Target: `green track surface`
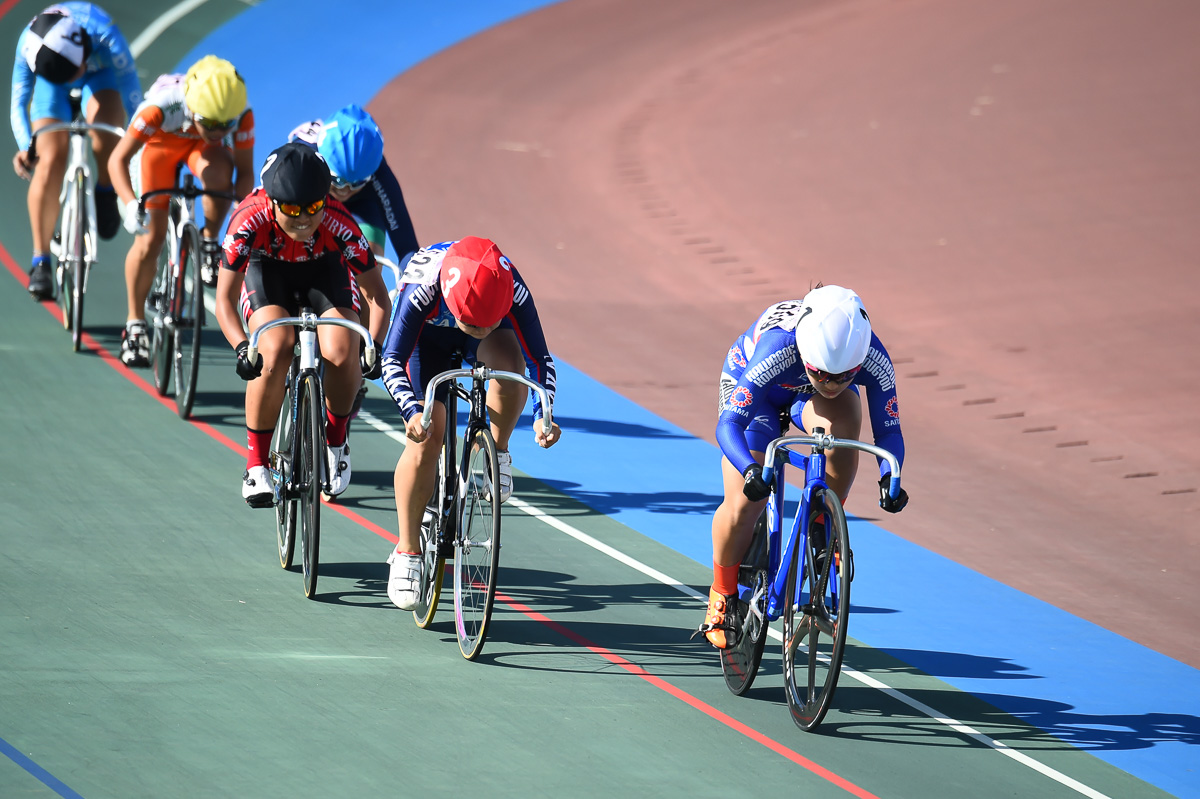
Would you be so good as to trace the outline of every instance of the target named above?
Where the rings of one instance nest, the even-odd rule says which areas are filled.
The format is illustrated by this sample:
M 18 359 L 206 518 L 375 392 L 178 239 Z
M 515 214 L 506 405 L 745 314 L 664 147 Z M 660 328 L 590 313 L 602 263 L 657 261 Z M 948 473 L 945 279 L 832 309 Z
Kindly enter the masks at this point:
M 505 513 L 499 602 L 485 651 L 475 664 L 462 660 L 455 645 L 449 585 L 433 629 L 422 632 L 386 598 L 388 540 L 328 508 L 324 513 L 317 601 L 303 598 L 300 573 L 278 568 L 272 513 L 247 509 L 238 495 L 243 457 L 138 387 L 118 368 L 90 351 L 74 355 L 61 325 L 7 274 L 0 275 L 0 392 L 6 412 L 0 422 L 0 737 L 82 797 L 302 797 L 323 795 L 612 796 L 846 795 L 847 791 L 585 645 L 605 650 L 878 797 L 1076 797 L 1078 793 L 846 677 L 819 735 L 801 733 L 784 705 L 778 645 L 771 641 L 759 681 L 745 699 L 726 692 L 714 650 L 689 635 L 702 618 L 702 605 L 510 507 Z M 846 662 L 1111 797 L 1152 797 L 1166 794 L 880 653 L 853 642 Z M 524 476 L 517 481 L 518 497 L 704 593 L 710 570 Z M 396 524 L 390 477 L 400 445 L 360 422 L 354 426 L 354 482 L 340 504 L 390 532 Z M 234 373 L 232 354 L 213 326 L 205 339 L 195 416 L 241 446 L 243 385 Z M 115 353 L 124 316 L 123 254 L 130 240 L 124 232 L 104 247 L 89 289 L 84 326 L 108 352 Z M 141 58 L 146 84 L 210 29 L 245 6 L 214 0 L 183 20 Z M 22 270 L 30 245 L 21 183 L 9 172 L 0 178 L 10 210 L 0 222 L 0 242 Z M 56 794 L 11 758 L 0 757 L 0 797 L 50 797 Z M 160 8 L 108 3 L 132 39 Z M 21 3 L 0 21 L 0 40 L 9 41 L 41 4 Z M 389 399 L 374 386 L 364 408 L 389 423 L 400 424 Z M 515 609 L 516 604 L 550 619 L 549 625 Z

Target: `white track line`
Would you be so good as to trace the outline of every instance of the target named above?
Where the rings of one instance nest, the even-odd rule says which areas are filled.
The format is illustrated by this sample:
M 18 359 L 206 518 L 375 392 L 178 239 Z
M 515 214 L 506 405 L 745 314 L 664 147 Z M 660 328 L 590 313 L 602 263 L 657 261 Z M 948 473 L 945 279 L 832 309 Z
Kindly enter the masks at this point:
M 1108 796 L 1066 775 L 1003 743 L 985 735 L 967 724 L 942 714 L 933 708 L 900 692 L 877 679 L 843 664 L 840 672 L 865 685 L 875 689 L 965 736 L 969 737 L 1069 788 L 1091 799 L 1111 799 Z M 706 603 L 707 597 L 684 583 L 649 566 L 530 504 L 514 496 L 505 504 L 531 516 L 574 539 L 687 596 Z M 364 410 L 357 417 L 369 426 L 401 444 L 405 443 L 405 436 L 394 427 Z M 768 628 L 769 636 L 782 643 L 782 634 L 774 628 Z
M 142 33 L 138 35 L 130 45 L 130 50 L 135 59 L 141 56 L 145 51 L 167 28 L 199 6 L 204 4 L 208 0 L 183 0 L 153 21 Z

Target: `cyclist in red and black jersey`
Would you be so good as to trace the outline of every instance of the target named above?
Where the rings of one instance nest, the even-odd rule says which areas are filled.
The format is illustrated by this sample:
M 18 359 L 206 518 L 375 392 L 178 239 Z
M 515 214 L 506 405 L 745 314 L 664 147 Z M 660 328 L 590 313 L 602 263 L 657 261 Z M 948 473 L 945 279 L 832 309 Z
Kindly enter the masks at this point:
M 305 145 L 291 142 L 270 153 L 262 170 L 262 185 L 244 199 L 234 211 L 223 244 L 226 260 L 217 281 L 217 317 L 224 335 L 237 352 L 237 374 L 247 381 L 246 418 L 249 455 L 243 481 L 243 497 L 251 507 L 271 507 L 274 493 L 267 466 L 271 439 L 282 402 L 295 339 L 293 327 L 270 329 L 259 339 L 259 358 L 250 363 L 243 321 L 250 332 L 273 319 L 297 315 L 301 305 L 311 307 L 318 315 L 359 321 L 360 312 L 370 309 L 368 327 L 375 342 L 383 341 L 392 307 L 377 264 L 364 235 L 342 204 L 328 197 L 332 174 L 318 153 Z M 343 328 L 325 325 L 318 329 L 327 407 L 327 474 L 333 495 L 346 490 L 351 474 L 346 428 L 363 375 L 357 334 Z M 380 358 L 366 377 L 379 377 Z M 368 308 L 360 307 L 359 286 Z

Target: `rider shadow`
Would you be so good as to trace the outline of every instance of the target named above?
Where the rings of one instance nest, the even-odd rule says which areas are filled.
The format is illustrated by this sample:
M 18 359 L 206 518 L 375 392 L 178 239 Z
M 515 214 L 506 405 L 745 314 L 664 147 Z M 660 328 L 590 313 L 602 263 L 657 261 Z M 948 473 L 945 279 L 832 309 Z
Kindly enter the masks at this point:
M 688 434 L 639 424 L 576 417 L 566 417 L 555 414 L 552 418 L 564 432 L 570 431 L 628 438 L 653 439 L 689 439 L 693 437 Z M 533 414 L 523 414 L 518 423 L 519 429 L 533 426 Z
M 1200 719 L 1193 715 L 1165 712 L 1138 714 L 1089 714 L 1078 712 L 1073 705 L 1055 700 L 1003 694 L 970 694 L 950 688 L 926 689 L 904 689 L 904 695 L 969 726 L 988 737 L 1014 746 L 1036 751 L 1050 750 L 1121 751 L 1146 749 L 1162 743 L 1200 744 Z M 843 676 L 833 700 L 833 711 L 820 728 L 820 733 L 895 744 L 950 747 L 961 747 L 963 740 L 959 733 L 949 733 L 945 725 L 876 689 L 854 683 Z
M 488 646 L 479 660 L 512 668 L 561 672 L 626 672 L 621 666 L 579 648 L 598 647 L 661 676 L 694 676 L 696 663 L 706 656 L 707 642 L 688 638 L 689 632 L 676 627 L 644 622 L 659 618 L 662 610 L 700 612 L 700 604 L 659 583 L 612 584 L 582 583 L 569 573 L 502 567 Z M 622 621 L 594 621 L 591 614 L 601 610 L 621 612 Z M 504 644 L 536 648 L 536 652 L 504 652 Z M 526 609 L 540 618 L 531 618 Z M 636 608 L 648 609 L 640 614 Z
M 387 595 L 387 585 L 390 567 L 383 559 L 377 561 L 363 562 L 321 562 L 319 570 L 319 578 L 342 579 L 351 579 L 356 581 L 351 589 L 336 591 L 323 591 L 322 588 L 331 585 L 327 579 L 324 583 L 318 581 L 318 593 L 313 597 L 314 601 L 330 604 L 364 608 L 380 608 L 397 610 Z M 300 571 L 300 566 L 297 562 L 289 571 L 296 572 Z
M 680 491 L 608 492 L 582 489 L 579 483 L 557 480 L 542 480 L 541 484 L 553 491 L 542 491 L 537 499 L 528 500 L 552 515 L 609 515 L 624 510 L 636 510 L 654 513 L 693 516 L 707 516 L 713 513 L 722 500 L 721 496 L 709 493 Z M 532 495 L 540 494 L 532 485 L 522 491 L 522 497 L 527 492 Z M 584 504 L 590 512 L 581 512 L 576 503 Z M 570 502 L 564 503 L 561 495 L 566 496 Z

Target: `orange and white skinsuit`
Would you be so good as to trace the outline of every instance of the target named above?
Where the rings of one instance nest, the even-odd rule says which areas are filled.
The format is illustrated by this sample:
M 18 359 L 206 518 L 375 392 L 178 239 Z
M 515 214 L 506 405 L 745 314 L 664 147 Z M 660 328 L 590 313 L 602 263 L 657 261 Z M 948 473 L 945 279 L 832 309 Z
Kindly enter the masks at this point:
M 233 192 L 239 200 L 252 192 L 256 179 L 253 160 L 254 118 L 251 108 L 247 107 L 227 131 L 210 131 L 197 125 L 185 99 L 184 74 L 161 75 L 150 88 L 110 161 L 114 184 L 123 205 L 135 197 L 130 166 L 134 158 L 139 159 L 140 194 L 176 186 L 181 166 L 186 165 L 206 189 Z M 125 261 L 129 321 L 141 318 L 154 275 L 155 265 L 167 233 L 166 210 L 169 204 L 168 195 L 158 195 L 145 203 L 149 213 L 147 232 L 137 235 Z M 202 197 L 205 222 L 203 232 L 205 239 L 219 239 L 221 226 L 230 205 L 229 200 Z

